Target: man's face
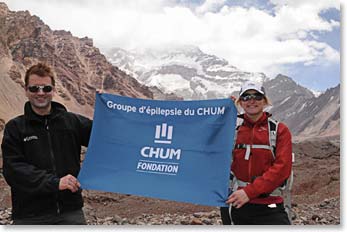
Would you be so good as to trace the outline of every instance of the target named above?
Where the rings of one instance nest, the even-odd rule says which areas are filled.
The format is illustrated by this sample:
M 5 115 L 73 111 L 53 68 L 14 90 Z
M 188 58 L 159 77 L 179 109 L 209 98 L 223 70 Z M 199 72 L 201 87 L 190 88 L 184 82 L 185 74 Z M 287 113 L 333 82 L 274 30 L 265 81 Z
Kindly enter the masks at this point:
M 32 108 L 33 106 L 34 111 L 37 110 L 41 111 L 50 110 L 50 104 L 52 100 L 54 93 L 54 88 L 52 84 L 51 79 L 49 76 L 42 77 L 35 74 L 33 74 L 29 76 L 28 85 L 26 88 L 26 95 L 31 104 Z M 35 88 L 35 86 L 40 86 L 40 88 Z M 42 86 L 46 86 L 43 89 Z

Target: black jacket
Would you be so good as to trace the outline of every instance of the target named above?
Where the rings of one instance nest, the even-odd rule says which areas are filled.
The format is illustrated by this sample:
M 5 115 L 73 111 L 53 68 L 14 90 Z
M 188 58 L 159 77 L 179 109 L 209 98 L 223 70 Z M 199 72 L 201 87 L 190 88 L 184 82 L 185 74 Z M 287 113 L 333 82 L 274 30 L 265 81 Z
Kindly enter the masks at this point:
M 81 145 L 86 146 L 88 145 L 92 124 L 91 120 L 79 115 L 67 112 L 64 106 L 56 102 L 52 102 L 52 114 L 45 116 L 40 116 L 34 113 L 28 101 L 24 108 L 25 113 L 9 121 L 5 127 L 2 144 L 3 164 L 3 173 L 7 183 L 11 186 L 12 208 L 12 219 L 18 219 L 50 213 L 56 213 L 79 209 L 83 206 L 83 202 L 81 191 L 73 193 L 69 190 L 59 191 L 59 179 L 65 175 L 70 174 L 76 177 L 80 170 L 80 161 Z

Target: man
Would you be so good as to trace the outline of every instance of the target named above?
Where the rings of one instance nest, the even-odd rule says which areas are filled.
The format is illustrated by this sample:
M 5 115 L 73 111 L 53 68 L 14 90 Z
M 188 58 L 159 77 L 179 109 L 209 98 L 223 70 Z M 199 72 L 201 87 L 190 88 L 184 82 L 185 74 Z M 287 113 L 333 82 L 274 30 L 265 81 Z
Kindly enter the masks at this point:
M 83 205 L 80 184 L 76 178 L 80 170 L 80 159 L 81 145 L 87 146 L 91 131 L 92 121 L 82 116 L 67 111 L 64 106 L 52 100 L 55 90 L 55 81 L 53 72 L 49 66 L 40 63 L 28 69 L 25 76 L 25 87 L 26 95 L 29 101 L 25 103 L 24 114 L 11 120 L 6 124 L 2 143 L 3 163 L 3 174 L 11 188 L 12 206 L 12 218 L 15 224 L 86 224 L 82 209 Z

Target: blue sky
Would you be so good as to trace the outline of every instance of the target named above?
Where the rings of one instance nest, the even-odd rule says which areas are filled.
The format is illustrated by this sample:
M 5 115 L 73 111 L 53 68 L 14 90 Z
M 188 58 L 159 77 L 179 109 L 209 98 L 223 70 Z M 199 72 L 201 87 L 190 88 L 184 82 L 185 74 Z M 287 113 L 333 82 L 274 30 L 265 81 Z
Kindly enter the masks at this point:
M 289 63 L 281 65 L 283 72 L 282 74 L 290 76 L 302 85 L 306 86 L 314 90 L 322 91 L 330 87 L 334 87 L 340 83 L 340 61 L 330 62 L 324 62 L 324 60 L 320 62 L 306 65 L 302 62 Z M 253 8 L 266 12 L 271 15 L 276 15 L 276 9 L 277 5 L 267 0 L 234 0 L 232 1 L 221 1 L 226 5 L 232 7 L 240 7 L 248 9 Z M 309 39 L 321 42 L 327 44 L 340 53 L 340 26 L 336 26 L 329 30 L 324 31 L 312 30 L 315 36 L 308 36 Z M 333 20 L 340 23 L 340 10 L 332 7 L 328 7 L 320 11 L 318 15 L 324 20 L 327 21 Z M 204 4 L 204 1 L 198 0 L 189 2 L 194 6 Z M 177 1 L 181 4 L 186 4 L 187 1 Z M 218 12 L 219 8 L 214 10 L 214 12 Z M 317 1 L 311 1 L 313 5 Z
M 199 46 L 204 52 L 222 57 L 241 70 L 253 72 L 262 72 L 271 78 L 280 73 L 291 77 L 300 84 L 314 90 L 323 91 L 340 83 L 340 2 L 336 0 L 187 0 L 131 0 L 127 1 L 117 0 L 49 0 L 4 0 L 11 10 L 28 10 L 42 19 L 47 25 L 56 30 L 61 29 L 71 31 L 73 35 L 80 37 L 88 36 L 94 40 L 95 45 L 101 48 L 120 47 L 125 49 L 150 48 L 189 44 Z
M 307 67 L 302 65 L 301 63 L 295 64 L 291 69 L 290 75 L 292 75 L 297 81 L 305 86 L 309 86 L 314 89 L 318 90 L 322 90 L 328 87 L 334 87 L 340 83 L 340 62 L 328 62 L 324 65 L 311 65 Z M 326 43 L 340 53 L 341 52 L 340 45 L 340 27 L 336 27 L 331 31 L 324 32 L 319 34 L 317 40 L 321 42 Z M 340 11 L 334 9 L 330 9 L 319 15 L 326 20 L 330 20 L 332 19 L 340 22 Z

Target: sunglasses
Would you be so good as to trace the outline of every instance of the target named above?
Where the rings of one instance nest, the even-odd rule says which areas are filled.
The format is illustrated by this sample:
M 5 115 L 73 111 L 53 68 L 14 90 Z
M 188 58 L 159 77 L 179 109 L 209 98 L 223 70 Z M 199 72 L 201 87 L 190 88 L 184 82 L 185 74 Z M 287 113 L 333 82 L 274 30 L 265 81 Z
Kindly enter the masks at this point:
M 44 85 L 46 86 L 28 86 L 28 90 L 33 93 L 37 93 L 40 90 L 44 92 L 44 93 L 48 93 L 52 91 L 53 89 L 53 87 L 49 85 Z
M 264 95 L 263 95 L 259 93 L 254 93 L 256 94 L 245 94 L 240 97 L 241 100 L 244 101 L 248 101 L 252 99 L 254 99 L 258 101 L 262 100 L 263 98 L 264 100 Z

